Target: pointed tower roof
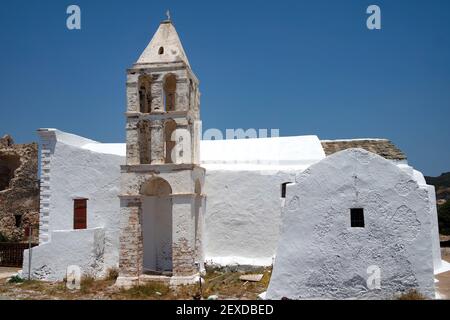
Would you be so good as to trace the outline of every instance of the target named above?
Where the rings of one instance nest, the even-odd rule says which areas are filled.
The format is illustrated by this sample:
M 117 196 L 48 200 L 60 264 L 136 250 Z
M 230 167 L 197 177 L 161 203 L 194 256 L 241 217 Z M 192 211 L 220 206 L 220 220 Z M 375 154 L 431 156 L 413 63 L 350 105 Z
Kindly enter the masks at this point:
M 136 64 L 156 63 L 182 62 L 185 62 L 189 67 L 190 65 L 184 50 L 177 32 L 170 18 L 162 22 L 147 47 L 141 55 Z

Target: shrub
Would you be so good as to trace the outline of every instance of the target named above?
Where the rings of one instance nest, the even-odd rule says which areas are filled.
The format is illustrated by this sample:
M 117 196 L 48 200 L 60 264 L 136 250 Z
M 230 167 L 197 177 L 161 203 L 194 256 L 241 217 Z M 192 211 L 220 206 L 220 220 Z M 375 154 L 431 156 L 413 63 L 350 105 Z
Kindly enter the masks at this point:
M 413 289 L 409 291 L 400 295 L 397 299 L 400 300 L 426 300 L 426 297 L 424 296 L 415 289 Z
M 91 275 L 83 275 L 80 282 L 80 288 L 82 293 L 88 293 L 94 286 L 95 288 L 96 281 L 95 277 Z
M 111 268 L 107 270 L 107 273 L 105 277 L 105 280 L 109 280 L 114 281 L 118 278 L 119 274 L 119 272 L 117 268 Z
M 0 232 L 0 242 L 9 242 L 9 239 L 4 235 Z
M 80 285 L 83 287 L 83 286 L 88 287 L 92 286 L 93 284 L 96 280 L 94 276 L 88 275 L 83 275 L 81 279 Z
M 8 282 L 11 283 L 22 283 L 24 282 L 24 278 L 23 280 L 20 276 L 17 275 L 14 275 L 14 276 L 10 278 Z

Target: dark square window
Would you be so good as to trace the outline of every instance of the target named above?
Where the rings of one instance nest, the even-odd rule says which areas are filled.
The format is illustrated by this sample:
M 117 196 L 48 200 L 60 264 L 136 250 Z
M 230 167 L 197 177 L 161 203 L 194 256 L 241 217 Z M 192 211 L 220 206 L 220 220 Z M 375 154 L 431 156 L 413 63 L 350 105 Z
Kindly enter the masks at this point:
M 288 183 L 283 183 L 281 186 L 281 198 L 286 198 L 287 186 L 289 184 L 291 184 L 291 182 L 286 182 Z
M 364 218 L 364 210 L 361 208 L 352 208 L 351 210 L 350 208 L 351 218 L 351 227 L 359 228 L 363 228 L 365 227 Z

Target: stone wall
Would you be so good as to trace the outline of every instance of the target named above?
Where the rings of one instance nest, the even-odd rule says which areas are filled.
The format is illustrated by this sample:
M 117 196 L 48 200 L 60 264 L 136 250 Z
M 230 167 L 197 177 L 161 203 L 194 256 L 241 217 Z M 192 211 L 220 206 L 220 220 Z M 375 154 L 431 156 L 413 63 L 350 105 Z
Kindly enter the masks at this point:
M 35 226 L 33 240 L 37 242 L 38 236 L 37 228 L 39 220 L 39 183 L 37 175 L 38 173 L 38 146 L 36 143 L 24 144 L 14 144 L 13 139 L 7 135 L 0 139 L 0 233 L 10 241 L 21 241 L 25 240 L 25 228 L 31 225 Z

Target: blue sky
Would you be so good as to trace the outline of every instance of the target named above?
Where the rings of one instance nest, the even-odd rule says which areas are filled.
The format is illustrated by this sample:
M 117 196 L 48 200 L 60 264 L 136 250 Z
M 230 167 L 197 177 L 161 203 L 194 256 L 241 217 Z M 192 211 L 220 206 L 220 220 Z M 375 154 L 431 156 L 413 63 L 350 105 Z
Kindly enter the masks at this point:
M 411 164 L 431 176 L 450 170 L 450 0 L 385 1 L 344 0 L 272 1 L 173 1 L 127 0 L 107 1 L 93 0 L 49 1 L 2 1 L 0 5 L 0 135 L 10 132 L 18 143 L 37 140 L 35 129 L 42 127 L 54 127 L 104 142 L 124 142 L 125 70 L 135 62 L 169 9 L 194 71 L 201 80 L 203 128 L 210 128 L 279 128 L 281 136 L 315 134 L 324 139 L 379 137 L 389 138 L 407 154 Z M 82 31 L 69 31 L 66 27 L 66 7 L 71 4 L 80 5 L 82 12 Z M 379 5 L 382 13 L 382 31 L 369 31 L 366 26 L 366 8 L 373 3 Z

